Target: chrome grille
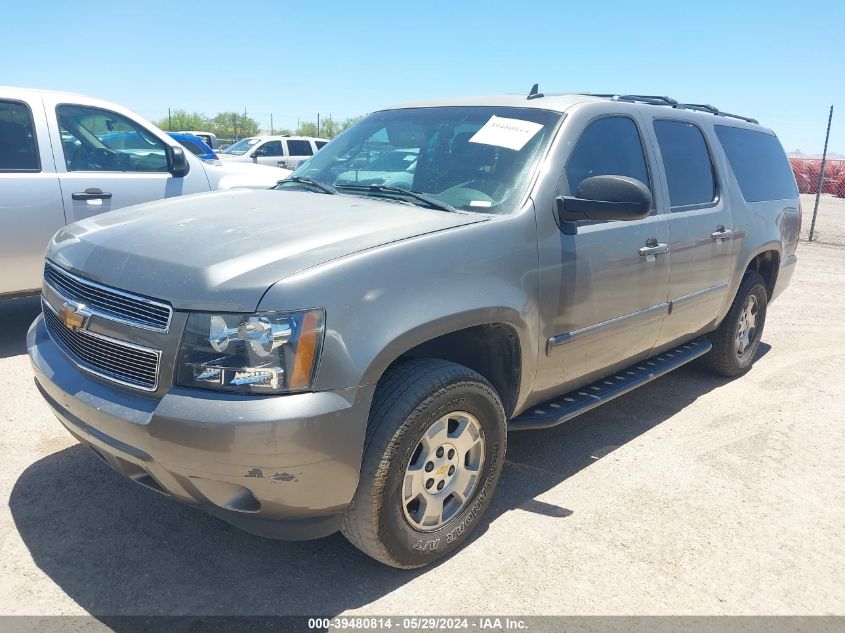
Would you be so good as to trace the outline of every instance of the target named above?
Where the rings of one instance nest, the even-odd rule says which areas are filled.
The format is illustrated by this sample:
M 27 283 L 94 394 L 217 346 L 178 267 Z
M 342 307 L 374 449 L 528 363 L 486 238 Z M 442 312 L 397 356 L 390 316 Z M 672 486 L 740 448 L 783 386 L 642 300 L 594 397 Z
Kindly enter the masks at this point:
M 173 309 L 168 305 L 150 298 L 114 289 L 74 275 L 47 262 L 44 269 L 44 281 L 66 299 L 82 304 L 93 314 L 134 326 L 164 332 L 168 330 Z
M 81 368 L 109 380 L 145 390 L 152 391 L 156 390 L 160 356 L 158 351 L 134 345 L 87 331 L 69 329 L 62 322 L 48 303 L 42 300 L 43 312 L 48 333 L 60 348 Z

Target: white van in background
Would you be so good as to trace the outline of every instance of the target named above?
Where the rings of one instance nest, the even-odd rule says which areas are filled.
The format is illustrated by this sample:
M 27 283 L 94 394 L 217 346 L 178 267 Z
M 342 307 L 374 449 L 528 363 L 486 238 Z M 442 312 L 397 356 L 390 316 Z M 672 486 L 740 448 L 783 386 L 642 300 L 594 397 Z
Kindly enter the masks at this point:
M 44 250 L 50 238 L 62 226 L 93 215 L 152 200 L 221 189 L 270 187 L 290 173 L 273 167 L 241 163 L 218 165 L 203 162 L 154 125 L 130 110 L 109 102 L 75 94 L 0 86 L 0 297 L 36 292 L 41 286 Z
M 269 135 L 244 138 L 218 153 L 218 157 L 225 163 L 234 162 L 251 162 L 294 170 L 330 141 L 314 137 Z

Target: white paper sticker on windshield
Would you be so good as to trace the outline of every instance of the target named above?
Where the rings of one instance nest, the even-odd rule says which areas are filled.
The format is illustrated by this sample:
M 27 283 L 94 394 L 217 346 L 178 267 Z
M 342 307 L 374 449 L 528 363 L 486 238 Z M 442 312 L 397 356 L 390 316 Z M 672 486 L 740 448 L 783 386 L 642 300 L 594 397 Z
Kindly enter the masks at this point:
M 489 119 L 487 123 L 476 132 L 469 142 L 498 146 L 518 151 L 524 147 L 543 126 L 542 124 L 523 120 L 494 116 Z

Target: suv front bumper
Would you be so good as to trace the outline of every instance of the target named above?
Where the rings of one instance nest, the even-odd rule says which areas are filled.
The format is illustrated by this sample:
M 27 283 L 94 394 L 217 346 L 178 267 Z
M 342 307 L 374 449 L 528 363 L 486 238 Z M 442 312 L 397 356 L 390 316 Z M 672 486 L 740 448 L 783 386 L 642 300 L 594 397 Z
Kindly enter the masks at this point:
M 296 540 L 323 537 L 339 529 L 341 517 L 357 489 L 367 419 L 374 386 L 271 397 L 237 395 L 174 387 L 162 398 L 151 397 L 95 379 L 79 369 L 52 341 L 40 315 L 29 329 L 26 343 L 40 391 L 64 427 L 117 471 L 143 485 L 188 504 L 195 505 L 247 531 L 267 537 Z

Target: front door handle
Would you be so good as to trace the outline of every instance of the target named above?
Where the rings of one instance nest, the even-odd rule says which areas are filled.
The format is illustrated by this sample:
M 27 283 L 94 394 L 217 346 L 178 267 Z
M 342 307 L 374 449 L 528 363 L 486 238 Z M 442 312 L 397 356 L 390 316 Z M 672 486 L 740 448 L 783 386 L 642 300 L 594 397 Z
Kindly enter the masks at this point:
M 646 258 L 646 261 L 652 262 L 655 261 L 655 256 L 661 254 L 668 252 L 669 248 L 668 244 L 664 243 L 660 243 L 655 239 L 651 239 L 646 242 L 646 245 L 638 249 L 639 255 Z
M 98 188 L 87 188 L 85 191 L 72 193 L 72 200 L 104 200 L 112 198 L 112 193 L 108 192 L 105 192 Z
M 718 225 L 716 230 L 711 234 L 711 238 L 719 243 L 723 240 L 731 239 L 733 235 L 733 230 L 727 229 L 722 225 Z

